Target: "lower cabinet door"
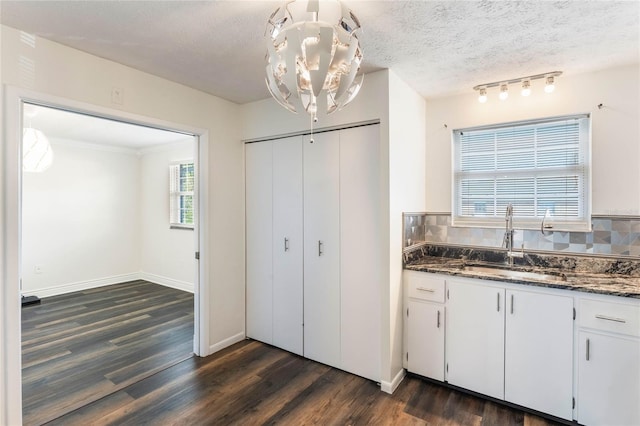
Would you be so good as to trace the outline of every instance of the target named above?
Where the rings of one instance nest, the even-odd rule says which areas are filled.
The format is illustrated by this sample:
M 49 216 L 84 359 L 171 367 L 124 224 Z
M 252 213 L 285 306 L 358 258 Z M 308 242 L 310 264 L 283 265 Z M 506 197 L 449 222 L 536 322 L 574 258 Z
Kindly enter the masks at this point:
M 573 298 L 564 296 L 524 291 L 508 290 L 506 304 L 505 363 L 505 400 L 562 418 L 572 420 L 573 414 Z
M 446 314 L 446 327 L 447 331 L 446 346 L 447 359 L 446 364 L 446 380 L 451 384 L 499 399 L 504 399 L 504 331 L 505 289 L 481 284 L 474 284 L 467 281 L 447 280 L 448 304 Z
M 408 304 L 408 322 L 407 365 L 410 372 L 434 379 L 444 381 L 444 370 L 445 366 L 444 357 L 445 341 L 444 306 L 436 304 L 410 300 Z
M 587 332 L 579 332 L 578 377 L 578 419 L 579 423 L 591 426 L 600 425 L 640 425 L 640 341 L 636 338 L 617 337 Z

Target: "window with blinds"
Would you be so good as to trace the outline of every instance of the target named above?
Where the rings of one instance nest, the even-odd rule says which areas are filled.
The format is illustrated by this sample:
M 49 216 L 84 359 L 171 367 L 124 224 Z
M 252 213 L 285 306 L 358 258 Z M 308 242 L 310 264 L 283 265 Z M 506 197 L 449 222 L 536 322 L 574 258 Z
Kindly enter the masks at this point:
M 546 216 L 545 224 L 557 230 L 589 231 L 591 227 L 590 166 L 590 119 L 588 115 L 578 115 L 457 130 L 453 131 L 453 170 L 452 225 L 457 226 L 478 226 L 487 227 L 504 226 L 506 207 L 511 202 L 514 208 L 514 226 L 523 229 L 540 229 L 542 219 Z
M 169 173 L 170 227 L 175 228 L 194 228 L 194 187 L 195 179 L 193 163 L 177 163 L 169 165 Z

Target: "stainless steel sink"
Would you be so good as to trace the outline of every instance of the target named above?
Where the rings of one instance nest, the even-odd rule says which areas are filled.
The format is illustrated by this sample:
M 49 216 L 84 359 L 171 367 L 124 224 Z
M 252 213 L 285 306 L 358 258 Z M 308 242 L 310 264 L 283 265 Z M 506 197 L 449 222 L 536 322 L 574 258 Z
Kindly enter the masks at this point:
M 547 281 L 562 281 L 567 280 L 565 276 L 561 274 L 557 275 L 549 274 L 527 271 L 523 271 L 483 266 L 463 266 L 462 271 L 474 272 L 502 277 L 538 280 Z

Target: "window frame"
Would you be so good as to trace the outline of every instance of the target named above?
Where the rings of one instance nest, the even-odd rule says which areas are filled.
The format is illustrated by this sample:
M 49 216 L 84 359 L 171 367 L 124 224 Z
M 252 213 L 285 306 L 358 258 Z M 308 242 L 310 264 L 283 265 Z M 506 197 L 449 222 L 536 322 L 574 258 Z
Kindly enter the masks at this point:
M 547 231 L 568 231 L 587 232 L 591 231 L 591 218 L 592 184 L 591 180 L 592 162 L 592 152 L 591 143 L 592 135 L 590 114 L 586 113 L 500 123 L 452 130 L 451 137 L 452 160 L 451 185 L 451 224 L 455 227 L 503 228 L 505 224 L 504 209 L 498 210 L 499 203 L 505 199 L 499 197 L 497 187 L 492 198 L 496 207 L 493 215 L 483 216 L 462 215 L 462 205 L 461 182 L 464 177 L 477 172 L 476 179 L 480 179 L 482 174 L 488 180 L 494 179 L 498 186 L 499 175 L 503 174 L 504 178 L 533 177 L 536 183 L 538 178 L 551 175 L 560 176 L 557 172 L 565 170 L 564 176 L 581 175 L 578 179 L 580 187 L 578 191 L 578 215 L 575 219 L 558 217 L 546 217 L 544 224 Z M 496 144 L 494 159 L 497 167 L 491 172 L 461 171 L 460 137 L 465 132 L 498 132 L 504 129 L 533 127 L 537 129 L 549 124 L 565 122 L 571 120 L 578 121 L 578 155 L 580 162 L 576 165 L 565 165 L 564 168 L 557 167 L 552 174 L 543 168 L 537 169 L 535 165 L 531 167 L 502 171 L 498 167 L 498 149 Z M 534 191 L 532 195 L 534 203 L 533 216 L 518 216 L 518 210 L 514 209 L 513 224 L 515 228 L 540 230 L 544 214 L 539 215 L 538 196 Z M 543 150 L 534 145 L 534 151 L 536 155 Z
M 186 160 L 182 161 L 177 161 L 169 163 L 169 229 L 188 229 L 193 230 L 195 227 L 196 214 L 195 205 L 195 195 L 196 179 L 195 162 L 192 160 Z M 180 190 L 180 169 L 184 166 L 191 166 L 193 170 L 193 190 L 189 191 Z M 180 207 L 178 207 L 182 196 L 191 197 L 191 213 L 192 223 L 183 222 L 180 213 Z M 178 169 L 174 179 L 174 168 Z M 176 217 L 179 221 L 175 221 Z

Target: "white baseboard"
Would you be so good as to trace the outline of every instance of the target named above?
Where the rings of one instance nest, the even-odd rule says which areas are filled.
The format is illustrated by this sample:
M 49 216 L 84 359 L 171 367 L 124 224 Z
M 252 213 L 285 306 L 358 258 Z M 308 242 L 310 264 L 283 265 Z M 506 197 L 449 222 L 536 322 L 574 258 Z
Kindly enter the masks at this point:
M 138 280 L 145 280 L 157 284 L 189 292 L 194 294 L 194 284 L 144 272 L 134 272 L 136 273 L 123 274 L 84 281 L 60 285 L 52 287 L 30 290 L 25 290 L 21 293 L 27 295 L 34 295 L 40 298 L 54 296 L 73 292 L 86 290 L 103 286 Z
M 212 345 L 209 347 L 209 351 L 207 355 L 210 355 L 227 347 L 232 345 L 245 339 L 246 336 L 244 332 L 242 332 L 237 334 Z
M 157 284 L 176 289 L 189 292 L 194 294 L 194 284 L 188 282 L 177 280 L 170 278 L 157 275 L 142 271 L 139 274 L 140 279 L 141 279 Z
M 406 373 L 404 369 L 401 369 L 393 379 L 392 382 L 389 382 L 381 381 L 381 390 L 386 393 L 391 394 L 395 391 L 404 378 Z
M 40 298 L 54 296 L 72 292 L 86 290 L 103 286 L 137 280 L 141 279 L 140 273 L 134 273 L 117 275 L 96 279 L 60 285 L 52 287 L 44 288 L 33 290 L 23 290 L 21 294 L 28 295 L 34 295 Z

